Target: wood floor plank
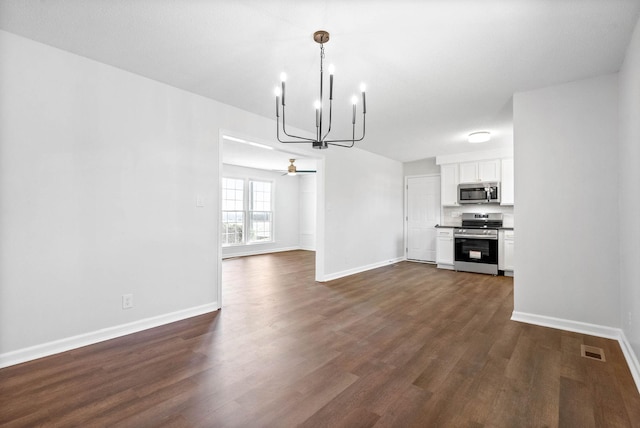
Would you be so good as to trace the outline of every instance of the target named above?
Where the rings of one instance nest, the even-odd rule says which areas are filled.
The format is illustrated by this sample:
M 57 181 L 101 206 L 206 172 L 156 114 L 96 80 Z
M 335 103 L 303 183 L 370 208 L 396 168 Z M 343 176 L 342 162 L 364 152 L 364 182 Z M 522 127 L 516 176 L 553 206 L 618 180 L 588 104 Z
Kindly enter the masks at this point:
M 165 427 L 372 427 L 528 427 L 539 426 L 560 427 L 640 427 L 640 395 L 616 341 L 510 321 L 513 305 L 513 278 L 441 270 L 429 264 L 402 262 L 325 283 L 314 282 L 314 252 L 295 251 L 230 259 L 223 262 L 223 310 L 0 370 L 0 427 L 60 426 Z M 606 354 L 606 363 L 580 357 L 580 344 L 601 347 Z
M 578 380 L 562 376 L 560 383 L 561 387 L 560 400 L 559 426 L 566 426 L 574 425 L 586 428 L 596 427 L 593 411 L 586 410 L 590 407 L 593 409 L 593 401 L 589 387 L 585 384 Z

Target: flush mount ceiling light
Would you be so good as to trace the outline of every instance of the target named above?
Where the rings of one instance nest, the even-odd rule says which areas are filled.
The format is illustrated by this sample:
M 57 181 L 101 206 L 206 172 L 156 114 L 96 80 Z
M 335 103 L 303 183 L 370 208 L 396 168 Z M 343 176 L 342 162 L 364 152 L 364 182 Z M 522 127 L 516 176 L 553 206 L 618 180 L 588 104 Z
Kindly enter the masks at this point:
M 468 135 L 468 142 L 471 143 L 479 143 L 486 142 L 490 140 L 491 136 L 490 132 L 484 131 L 480 131 L 482 132 L 475 132 Z
M 281 73 L 281 87 L 276 87 L 275 91 L 276 99 L 277 137 L 281 143 L 311 143 L 313 148 L 318 149 L 326 149 L 330 145 L 350 148 L 354 146 L 355 142 L 363 140 L 365 133 L 365 122 L 366 108 L 365 87 L 363 83 L 360 87 L 362 104 L 362 133 L 361 137 L 356 139 L 355 129 L 356 123 L 356 106 L 359 99 L 355 96 L 352 97 L 352 134 L 351 139 L 327 139 L 331 130 L 332 112 L 334 67 L 329 65 L 329 87 L 328 110 L 328 123 L 325 124 L 324 117 L 323 79 L 324 71 L 323 65 L 324 59 L 324 43 L 329 42 L 329 32 L 321 30 L 315 32 L 313 36 L 314 41 L 320 45 L 320 74 L 319 97 L 314 104 L 315 110 L 316 134 L 315 139 L 302 137 L 290 134 L 286 131 L 285 116 L 285 89 L 286 73 Z M 280 134 L 280 106 L 282 106 L 282 131 L 284 135 L 293 140 L 282 140 Z

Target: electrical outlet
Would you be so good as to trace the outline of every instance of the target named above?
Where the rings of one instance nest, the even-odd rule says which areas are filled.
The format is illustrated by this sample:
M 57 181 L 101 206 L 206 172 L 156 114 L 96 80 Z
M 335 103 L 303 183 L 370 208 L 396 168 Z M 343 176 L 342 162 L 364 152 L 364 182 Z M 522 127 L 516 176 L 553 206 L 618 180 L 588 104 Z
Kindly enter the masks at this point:
M 133 295 L 131 294 L 125 294 L 123 295 L 122 296 L 122 308 L 125 309 L 133 308 Z

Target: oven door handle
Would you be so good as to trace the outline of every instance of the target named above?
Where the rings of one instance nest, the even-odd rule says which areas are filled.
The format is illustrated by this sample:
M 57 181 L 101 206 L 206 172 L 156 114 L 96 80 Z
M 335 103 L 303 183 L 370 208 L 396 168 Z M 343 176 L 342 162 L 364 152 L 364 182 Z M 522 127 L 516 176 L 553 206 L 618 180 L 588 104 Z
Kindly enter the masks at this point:
M 496 237 L 484 235 L 454 235 L 454 238 L 463 238 L 478 239 L 497 240 L 498 238 Z

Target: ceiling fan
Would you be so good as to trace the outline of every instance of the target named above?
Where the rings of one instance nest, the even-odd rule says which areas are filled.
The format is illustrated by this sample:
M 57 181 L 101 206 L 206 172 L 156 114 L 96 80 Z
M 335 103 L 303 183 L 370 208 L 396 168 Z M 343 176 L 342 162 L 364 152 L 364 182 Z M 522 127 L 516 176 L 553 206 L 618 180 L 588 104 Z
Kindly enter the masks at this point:
M 316 170 L 297 170 L 296 166 L 294 165 L 295 159 L 289 159 L 290 165 L 288 166 L 288 170 L 282 175 L 289 175 L 293 176 L 297 174 L 298 173 L 316 173 Z

